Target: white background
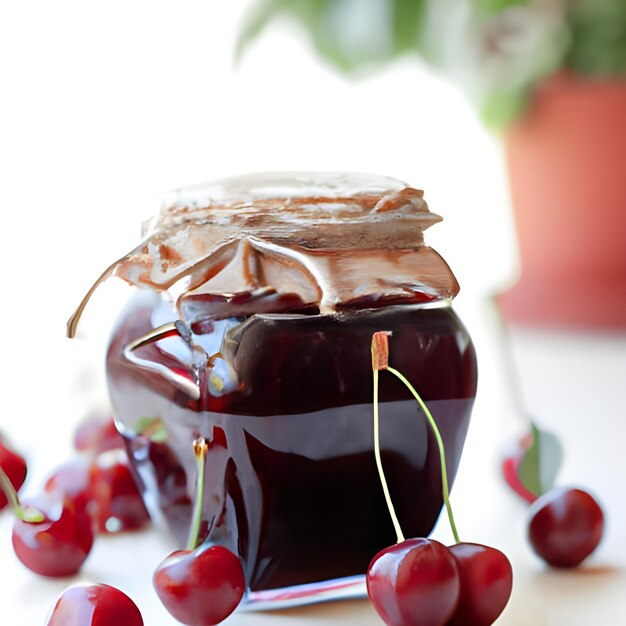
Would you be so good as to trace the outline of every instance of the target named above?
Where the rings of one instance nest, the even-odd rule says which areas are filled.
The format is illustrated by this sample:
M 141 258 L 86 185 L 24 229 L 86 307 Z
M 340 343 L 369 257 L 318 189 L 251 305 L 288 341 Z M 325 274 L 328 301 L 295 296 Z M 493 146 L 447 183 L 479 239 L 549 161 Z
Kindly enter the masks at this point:
M 497 476 L 497 458 L 510 435 L 525 426 L 510 395 L 500 347 L 497 319 L 485 304 L 485 296 L 508 285 L 515 277 L 516 257 L 500 147 L 482 128 L 462 98 L 450 85 L 432 76 L 413 59 L 401 60 L 377 77 L 350 82 L 317 62 L 298 31 L 277 27 L 259 41 L 237 69 L 233 63 L 233 43 L 244 2 L 111 0 L 107 3 L 35 0 L 0 4 L 0 85 L 1 317 L 3 360 L 0 429 L 30 461 L 31 475 L 25 491 L 35 493 L 48 470 L 69 456 L 72 427 L 92 408 L 107 409 L 102 358 L 107 332 L 128 289 L 118 284 L 105 285 L 87 310 L 77 341 L 64 339 L 66 319 L 102 269 L 138 242 L 140 223 L 154 212 L 157 192 L 226 175 L 265 170 L 359 170 L 395 176 L 425 190 L 430 207 L 446 219 L 427 233 L 428 241 L 449 261 L 463 288 L 456 304 L 474 335 L 481 359 L 481 387 L 474 422 L 455 495 L 460 525 L 473 534 L 469 538 L 507 547 L 515 556 L 519 582 L 505 624 L 559 624 L 591 623 L 582 591 L 589 589 L 605 617 L 595 621 L 610 626 L 622 601 L 611 589 L 624 578 L 611 568 L 624 565 L 624 544 L 616 531 L 609 536 L 590 577 L 564 578 L 544 571 L 528 552 L 523 539 L 523 506 L 505 491 Z M 612 428 L 625 415 L 617 405 L 617 387 L 625 371 L 623 337 L 517 334 L 527 401 L 546 410 L 576 454 L 563 469 L 567 479 L 590 483 L 607 501 L 619 500 L 619 481 L 600 467 L 602 458 L 622 458 L 619 440 L 603 435 L 597 426 Z M 144 536 L 101 540 L 87 563 L 81 578 L 117 583 L 140 602 L 147 624 L 174 624 L 159 607 L 149 586 L 150 571 L 167 551 L 166 540 L 150 532 Z M 9 515 L 0 515 L 1 623 L 30 626 L 42 623 L 48 607 L 67 581 L 40 581 L 23 569 L 11 554 Z M 232 624 L 292 623 L 376 621 L 365 602 L 282 616 L 233 616 Z M 605 410 L 587 421 L 587 409 L 599 406 L 573 397 L 584 388 Z M 623 527 L 623 505 L 613 514 L 614 528 Z M 598 445 L 598 452 L 588 455 L 589 441 Z M 566 406 L 575 428 L 561 413 Z

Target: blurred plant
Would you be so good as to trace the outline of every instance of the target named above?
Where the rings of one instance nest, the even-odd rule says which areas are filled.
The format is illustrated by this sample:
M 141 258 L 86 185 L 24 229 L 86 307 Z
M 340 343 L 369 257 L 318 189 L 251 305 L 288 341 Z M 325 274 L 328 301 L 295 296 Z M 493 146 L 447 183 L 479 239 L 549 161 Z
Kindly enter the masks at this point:
M 534 85 L 559 70 L 567 70 L 590 76 L 626 76 L 626 0 L 255 0 L 241 28 L 237 51 L 238 57 L 270 23 L 281 17 L 296 19 L 309 34 L 316 49 L 321 56 L 345 72 L 352 73 L 373 71 L 402 55 L 414 53 L 459 84 L 476 106 L 484 120 L 491 126 L 503 127 L 521 113 Z

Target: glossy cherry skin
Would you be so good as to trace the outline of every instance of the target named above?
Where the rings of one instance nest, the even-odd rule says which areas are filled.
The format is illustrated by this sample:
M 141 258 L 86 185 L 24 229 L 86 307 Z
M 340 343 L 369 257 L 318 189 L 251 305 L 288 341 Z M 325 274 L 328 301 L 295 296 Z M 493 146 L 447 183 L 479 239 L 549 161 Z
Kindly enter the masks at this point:
M 74 446 L 77 450 L 89 452 L 96 454 L 110 450 L 120 448 L 124 448 L 124 442 L 115 425 L 113 418 L 96 415 L 86 418 L 77 428 L 74 434 Z
M 8 477 L 17 492 L 23 484 L 25 480 L 27 472 L 27 466 L 25 460 L 19 455 L 6 446 L 0 443 L 0 465 Z M 0 511 L 7 506 L 8 500 L 4 493 L 0 488 Z
M 468 543 L 459 543 L 449 548 L 457 564 L 460 580 L 460 594 L 458 606 L 447 626 L 490 626 L 504 610 L 510 598 L 512 590 L 513 573 L 509 559 L 497 549 L 478 544 Z
M 57 500 L 46 495 L 23 503 L 38 509 L 46 518 L 41 522 L 34 523 L 16 519 L 13 526 L 12 541 L 16 555 L 27 568 L 40 575 L 50 577 L 63 577 L 73 575 L 77 573 L 90 552 L 94 539 L 92 523 L 88 515 L 69 499 Z
M 60 499 L 67 498 L 71 499 L 76 506 L 86 510 L 91 499 L 90 484 L 89 462 L 84 457 L 77 457 L 63 464 L 54 471 L 47 480 L 44 487 L 44 491 L 49 494 Z
M 528 528 L 528 537 L 535 552 L 551 566 L 569 568 L 577 566 L 592 553 L 602 538 L 604 523 L 604 516 L 601 508 L 592 496 L 583 490 L 571 488 L 556 488 L 540 497 L 530 508 L 530 520 Z
M 421 538 L 412 538 L 385 549 L 378 553 L 369 565 L 366 578 L 368 594 L 375 608 L 387 626 L 445 626 L 456 609 L 460 592 L 460 583 L 457 564 L 451 552 L 438 541 Z
M 47 621 L 44 626 L 143 626 L 144 623 L 139 610 L 133 601 L 125 594 L 116 588 L 103 584 L 74 585 L 65 590 L 58 599 Z
M 142 529 L 151 521 L 136 482 L 131 472 L 125 451 L 115 450 L 99 454 L 89 468 L 89 492 L 91 500 L 89 504 L 89 510 L 96 525 L 97 531 L 101 533 L 112 533 Z
M 219 546 L 201 546 L 193 551 L 176 551 L 166 558 L 157 568 L 153 577 L 153 584 L 157 594 L 164 606 L 175 619 L 189 626 L 211 626 L 224 620 L 236 609 L 242 598 L 246 587 L 245 577 L 239 558 L 226 548 Z

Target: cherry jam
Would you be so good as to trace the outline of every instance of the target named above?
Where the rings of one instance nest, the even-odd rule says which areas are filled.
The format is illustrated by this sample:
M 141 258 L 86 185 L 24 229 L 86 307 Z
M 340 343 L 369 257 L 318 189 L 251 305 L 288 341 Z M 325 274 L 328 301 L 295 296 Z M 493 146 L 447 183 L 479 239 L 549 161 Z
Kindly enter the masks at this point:
M 326 315 L 257 315 L 244 319 L 222 320 L 202 335 L 193 335 L 193 343 L 208 348 L 227 345 L 238 378 L 233 389 L 217 396 L 207 380 L 197 400 L 166 384 L 159 370 L 138 366 L 124 358 L 124 346 L 153 327 L 164 306 L 158 294 L 139 292 L 123 312 L 114 331 L 107 358 L 108 381 L 115 412 L 128 437 L 143 417 L 160 419 L 168 434 L 166 443 L 152 443 L 142 437 L 131 438 L 130 447 L 150 502 L 158 505 L 180 545 L 184 545 L 189 528 L 196 473 L 191 441 L 201 434 L 209 443 L 204 499 L 204 536 L 210 541 L 225 545 L 240 554 L 251 590 L 272 589 L 363 574 L 374 554 L 396 541 L 376 469 L 373 450 L 371 337 L 378 330 L 392 330 L 390 362 L 413 382 L 433 413 L 443 436 L 451 479 L 457 470 L 476 389 L 476 360 L 470 337 L 449 306 L 402 305 Z M 383 373 L 380 382 L 382 459 L 396 511 L 406 536 L 428 536 L 443 505 L 437 445 L 424 417 L 402 383 Z M 195 377 L 192 354 L 181 339 L 170 337 L 137 350 L 143 360 Z
M 247 604 L 274 607 L 344 596 L 357 588 L 373 555 L 396 540 L 376 467 L 373 430 L 373 379 L 370 346 L 375 331 L 391 331 L 390 364 L 409 378 L 428 405 L 443 436 L 450 479 L 456 474 L 476 392 L 476 358 L 470 337 L 450 306 L 460 287 L 444 259 L 424 242 L 424 231 L 442 218 L 430 212 L 421 191 L 393 179 L 361 174 L 277 173 L 242 177 L 168 193 L 159 214 L 145 226 L 141 243 L 104 270 L 67 324 L 71 337 L 94 288 L 113 275 L 138 288 L 113 329 L 107 357 L 107 375 L 114 411 L 152 516 L 167 523 L 180 548 L 188 542 L 198 474 L 192 442 L 201 435 L 209 443 L 202 499 L 201 540 L 225 546 L 241 557 L 248 585 Z M 423 414 L 400 380 L 380 372 L 381 458 L 398 518 L 406 537 L 429 535 L 442 509 L 442 486 L 438 446 Z

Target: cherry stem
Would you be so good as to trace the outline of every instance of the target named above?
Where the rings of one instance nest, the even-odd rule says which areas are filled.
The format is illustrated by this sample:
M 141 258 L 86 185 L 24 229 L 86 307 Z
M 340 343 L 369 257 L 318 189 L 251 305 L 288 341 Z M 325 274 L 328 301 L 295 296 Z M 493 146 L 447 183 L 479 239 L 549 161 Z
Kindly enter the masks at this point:
M 191 524 L 187 545 L 187 550 L 193 550 L 197 547 L 202 519 L 204 495 L 204 485 L 206 458 L 208 447 L 206 440 L 202 437 L 198 437 L 193 443 L 194 453 L 196 457 L 197 467 L 197 478 L 196 495 L 192 517 L 192 526 Z
M 382 464 L 380 448 L 379 426 L 378 375 L 378 369 L 374 367 L 373 374 L 373 386 L 374 432 L 374 448 L 376 463 L 386 502 L 391 518 L 397 537 L 397 544 L 406 540 L 402 532 L 401 527 L 392 502 Z
M 456 526 L 449 498 L 449 487 L 445 454 L 445 450 L 442 437 L 435 421 L 431 413 L 421 397 L 410 382 L 398 371 L 389 366 L 385 369 L 400 379 L 410 391 L 421 407 L 432 429 L 438 445 L 441 467 L 442 489 L 444 501 L 452 533 L 456 543 L 461 543 Z
M 33 507 L 23 507 L 20 502 L 19 497 L 10 479 L 2 467 L 0 467 L 0 487 L 6 496 L 13 509 L 15 514 L 20 520 L 31 523 L 35 523 L 42 522 L 45 518 L 43 514 L 40 511 Z

